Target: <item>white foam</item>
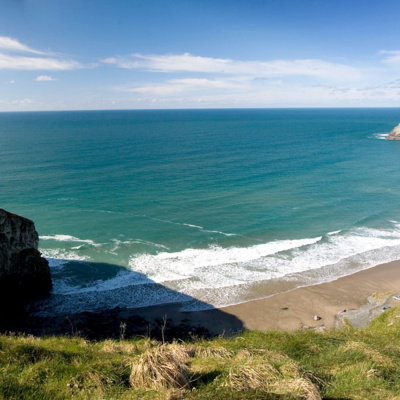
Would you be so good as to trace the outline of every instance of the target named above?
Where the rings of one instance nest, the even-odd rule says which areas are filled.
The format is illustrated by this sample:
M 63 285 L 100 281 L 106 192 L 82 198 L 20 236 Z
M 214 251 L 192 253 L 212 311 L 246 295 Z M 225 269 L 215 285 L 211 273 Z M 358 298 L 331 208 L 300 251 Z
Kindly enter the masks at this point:
M 237 234 L 231 233 L 226 233 L 221 231 L 215 230 L 209 230 L 201 226 L 187 223 L 174 222 L 172 221 L 149 217 L 145 216 L 145 217 L 161 222 L 174 225 L 185 226 L 201 230 L 203 232 L 220 234 L 228 237 L 233 236 L 238 236 Z
M 129 267 L 133 270 L 145 274 L 157 282 L 163 282 L 201 276 L 205 279 L 207 273 L 214 285 L 221 287 L 237 282 L 243 281 L 244 274 L 247 272 L 245 268 L 239 268 L 239 271 L 233 271 L 240 264 L 244 264 L 253 263 L 267 256 L 292 249 L 310 245 L 320 241 L 322 237 L 317 238 L 294 240 L 288 240 L 276 241 L 245 248 L 232 247 L 230 248 L 223 248 L 219 246 L 211 246 L 206 249 L 186 249 L 180 252 L 170 253 L 163 252 L 156 255 L 146 254 L 132 257 L 129 263 Z M 220 271 L 225 270 L 225 279 L 221 279 L 222 275 L 213 273 L 217 269 Z M 231 274 L 232 271 L 234 276 L 233 281 L 228 278 L 227 274 Z
M 190 224 L 186 223 L 182 223 L 181 225 L 190 227 L 192 228 L 203 229 L 203 227 L 201 226 Z
M 43 256 L 48 259 L 51 267 L 56 266 L 56 261 L 57 259 L 57 263 L 66 260 L 90 261 L 90 257 L 85 255 L 80 255 L 78 254 L 74 251 L 70 251 L 62 249 L 45 249 L 41 248 L 40 250 Z
M 330 236 L 336 235 L 340 233 L 341 231 L 342 233 L 342 230 L 338 230 L 336 231 L 328 232 L 327 235 Z
M 99 306 L 114 307 L 118 305 L 128 307 L 139 307 L 176 301 L 190 301 L 190 305 L 185 305 L 186 310 L 204 309 L 212 306 L 219 307 L 235 304 L 255 298 L 251 288 L 255 283 L 277 280 L 299 281 L 301 285 L 316 283 L 337 278 L 382 263 L 400 258 L 400 225 L 396 223 L 394 229 L 375 229 L 363 227 L 347 231 L 335 231 L 325 236 L 305 239 L 275 241 L 252 246 L 246 248 L 211 246 L 205 249 L 188 249 L 178 252 L 163 252 L 154 255 L 146 254 L 132 256 L 129 262 L 130 270 L 123 271 L 111 279 L 93 282 L 89 287 L 73 287 L 64 281 L 56 281 L 54 287 L 52 305 L 48 304 L 49 310 L 62 310 L 66 312 L 94 309 Z M 45 256 L 67 259 L 80 259 L 74 251 L 45 250 Z M 49 259 L 54 269 L 54 260 Z
M 390 133 L 374 133 L 372 136 L 373 138 L 381 140 L 386 140 L 386 139 L 389 134 Z
M 323 241 L 321 237 L 308 239 L 275 241 L 246 248 L 231 247 L 227 248 L 212 246 L 206 249 L 186 249 L 180 252 L 170 253 L 163 252 L 156 255 L 146 254 L 132 257 L 129 263 L 130 269 L 145 274 L 156 282 L 163 283 L 170 282 L 169 286 L 189 294 L 193 289 L 219 288 L 281 278 L 291 274 L 317 269 L 340 262 L 366 252 L 393 246 L 400 246 L 400 230 L 387 231 L 368 228 L 360 228 L 341 236 L 338 231 L 328 236 Z M 376 265 L 382 261 L 382 255 L 378 255 L 376 259 L 372 260 Z
M 117 246 L 115 249 L 122 245 L 129 245 L 127 246 L 134 244 L 142 244 L 166 250 L 170 250 L 167 246 L 149 241 L 139 239 L 123 240 L 116 239 L 112 239 L 112 242 Z
M 231 233 L 227 233 L 220 231 L 212 230 L 208 230 L 202 229 L 203 232 L 214 233 L 220 234 L 228 237 L 234 236 L 238 236 L 235 234 Z
M 55 234 L 57 235 L 48 235 L 40 236 L 39 239 L 42 240 L 51 240 L 63 242 L 76 242 L 89 244 L 95 246 L 99 246 L 101 245 L 96 243 L 92 240 L 88 239 L 81 239 L 73 236 L 60 234 Z

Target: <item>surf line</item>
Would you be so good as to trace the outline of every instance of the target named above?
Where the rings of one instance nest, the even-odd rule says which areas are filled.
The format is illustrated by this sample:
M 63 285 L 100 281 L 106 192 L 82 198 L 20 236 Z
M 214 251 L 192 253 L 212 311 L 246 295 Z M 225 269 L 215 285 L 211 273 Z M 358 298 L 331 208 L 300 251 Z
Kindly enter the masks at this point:
M 245 236 L 232 233 L 227 233 L 220 231 L 212 230 L 208 230 L 201 226 L 187 223 L 182 223 L 170 221 L 144 215 L 142 216 L 156 221 L 158 221 L 164 223 L 176 225 L 181 226 L 186 226 L 190 228 L 197 229 L 203 232 L 214 233 L 220 234 L 226 236 Z

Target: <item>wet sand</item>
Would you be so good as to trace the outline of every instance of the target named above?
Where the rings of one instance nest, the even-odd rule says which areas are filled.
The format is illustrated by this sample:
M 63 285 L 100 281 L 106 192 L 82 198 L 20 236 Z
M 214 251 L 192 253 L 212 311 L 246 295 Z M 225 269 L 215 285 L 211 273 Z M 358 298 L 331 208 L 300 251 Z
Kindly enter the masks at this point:
M 349 312 L 364 306 L 368 303 L 368 297 L 375 293 L 400 293 L 400 260 L 380 265 L 330 282 L 299 288 L 265 298 L 215 310 L 196 312 L 179 312 L 180 305 L 168 305 L 127 311 L 130 313 L 135 311 L 145 318 L 158 318 L 164 314 L 178 322 L 186 319 L 189 323 L 202 326 L 213 333 L 229 333 L 244 329 L 255 330 L 264 330 L 271 329 L 292 330 L 318 327 L 333 328 L 336 314 L 345 310 Z M 389 305 L 400 305 L 400 301 L 391 298 L 388 302 Z M 322 319 L 313 320 L 316 315 Z
M 288 292 L 275 295 L 271 297 L 224 308 L 220 310 L 235 316 L 243 322 L 244 328 L 255 330 L 277 329 L 292 330 L 299 329 L 303 327 L 315 327 L 323 325 L 327 328 L 333 328 L 335 316 L 343 310 L 349 311 L 366 305 L 368 297 L 375 293 L 400 292 L 400 261 L 389 262 L 330 282 L 296 289 Z M 400 301 L 391 299 L 388 305 L 400 305 Z M 315 314 L 322 318 L 318 321 L 314 321 Z
M 137 336 L 148 336 L 159 339 L 163 330 L 167 339 L 180 338 L 184 339 L 194 336 L 210 336 L 218 334 L 230 335 L 243 330 L 266 330 L 270 329 L 289 330 L 312 328 L 333 328 L 336 314 L 345 311 L 342 315 L 352 315 L 352 320 L 361 327 L 383 310 L 381 305 L 376 306 L 372 313 L 351 311 L 365 307 L 368 297 L 375 293 L 400 293 L 400 261 L 390 262 L 326 283 L 295 289 L 266 298 L 224 308 L 193 312 L 181 312 L 181 304 L 170 304 L 134 309 L 119 309 L 107 310 L 97 313 L 86 312 L 72 315 L 43 318 L 28 315 L 17 316 L 9 321 L 0 321 L 0 331 L 22 332 L 39 336 L 79 334 L 90 339 L 98 339 Z M 385 305 L 400 305 L 400 301 L 390 297 Z M 316 315 L 321 318 L 317 320 L 313 319 Z M 167 322 L 164 328 L 164 317 Z

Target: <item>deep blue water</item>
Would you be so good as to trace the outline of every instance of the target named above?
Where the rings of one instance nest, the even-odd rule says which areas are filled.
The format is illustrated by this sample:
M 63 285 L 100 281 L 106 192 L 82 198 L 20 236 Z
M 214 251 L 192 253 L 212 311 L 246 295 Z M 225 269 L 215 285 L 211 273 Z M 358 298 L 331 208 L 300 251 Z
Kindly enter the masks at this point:
M 400 109 L 258 109 L 254 110 L 209 110 L 0 113 L 0 207 L 33 219 L 41 238 L 40 249 L 51 262 L 54 284 L 53 296 L 43 306 L 43 311 L 64 312 L 116 305 L 132 307 L 180 300 L 179 292 L 215 306 L 233 304 L 296 286 L 328 280 L 387 261 L 400 258 L 400 142 L 381 140 L 400 120 Z M 151 282 L 161 283 L 174 291 L 162 290 Z M 186 309 L 206 307 L 198 303 L 187 305 Z

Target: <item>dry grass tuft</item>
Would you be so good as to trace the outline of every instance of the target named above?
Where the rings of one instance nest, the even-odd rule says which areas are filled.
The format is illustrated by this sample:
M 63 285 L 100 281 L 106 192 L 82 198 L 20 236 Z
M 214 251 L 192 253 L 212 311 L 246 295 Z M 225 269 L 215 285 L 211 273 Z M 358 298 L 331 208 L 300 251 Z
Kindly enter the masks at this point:
M 193 355 L 199 358 L 221 358 L 219 359 L 226 358 L 232 358 L 232 352 L 223 347 L 209 347 L 197 346 Z
M 278 382 L 275 386 L 275 392 L 278 394 L 287 395 L 285 394 L 297 395 L 299 399 L 316 400 L 322 400 L 321 395 L 318 390 L 310 380 L 303 378 L 297 378 L 299 379 L 287 380 L 282 380 Z
M 377 304 L 381 304 L 382 303 L 391 296 L 396 293 L 393 291 L 388 291 L 390 292 L 382 293 L 374 293 L 370 296 L 376 301 Z
M 184 346 L 175 344 L 165 345 L 152 348 L 143 353 L 136 363 L 132 367 L 132 371 L 130 377 L 131 386 L 137 389 L 153 389 L 157 390 L 161 388 L 172 389 L 181 389 L 190 387 L 190 371 L 186 363 L 189 356 L 188 351 Z
M 295 398 L 311 400 L 321 400 L 322 398 L 317 386 L 324 383 L 310 373 L 302 371 L 298 364 L 293 360 L 287 356 L 271 352 L 270 357 L 267 359 L 274 364 L 270 364 L 264 357 L 257 357 L 249 358 L 241 365 L 235 368 L 231 368 L 228 379 L 225 383 L 225 386 L 229 386 L 234 390 L 240 391 L 253 390 L 259 390 L 274 394 L 297 396 Z M 278 367 L 274 366 L 275 363 L 282 364 Z M 316 385 L 312 382 L 316 381 Z
M 268 391 L 277 380 L 280 379 L 280 374 L 278 370 L 264 360 L 249 360 L 248 362 L 236 368 L 230 370 L 228 381 L 228 385 L 233 389 L 239 391 L 243 391 L 251 389 L 258 389 Z
M 102 347 L 102 351 L 106 353 L 132 354 L 136 352 L 138 347 L 134 344 L 127 343 L 123 342 L 116 342 L 112 340 L 105 340 Z
M 294 361 L 290 360 L 279 367 L 280 372 L 284 377 L 288 377 L 297 379 L 301 378 L 301 371 L 299 367 Z
M 246 359 L 251 357 L 252 355 L 249 350 L 245 349 L 241 349 L 236 356 L 236 359 L 241 360 Z

